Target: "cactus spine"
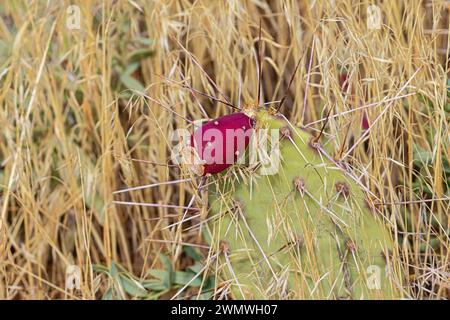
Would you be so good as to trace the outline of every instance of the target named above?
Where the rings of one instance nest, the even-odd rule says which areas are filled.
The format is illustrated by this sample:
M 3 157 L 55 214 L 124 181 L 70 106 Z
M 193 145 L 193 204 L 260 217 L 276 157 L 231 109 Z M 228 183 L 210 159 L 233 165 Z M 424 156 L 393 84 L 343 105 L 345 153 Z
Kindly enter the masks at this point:
M 256 128 L 280 129 L 281 135 L 280 143 L 281 161 L 277 174 L 272 175 L 258 175 L 260 169 L 239 178 L 222 179 L 210 191 L 209 200 L 212 214 L 216 217 L 209 224 L 209 235 L 212 246 L 221 253 L 215 263 L 215 269 L 219 282 L 229 287 L 233 298 L 260 299 L 270 298 L 317 299 L 387 299 L 400 297 L 395 278 L 396 270 L 392 255 L 393 242 L 389 230 L 369 208 L 365 200 L 365 196 L 359 185 L 334 162 L 319 151 L 320 145 L 315 142 L 308 133 L 293 127 L 288 122 L 265 111 L 259 111 L 256 117 Z

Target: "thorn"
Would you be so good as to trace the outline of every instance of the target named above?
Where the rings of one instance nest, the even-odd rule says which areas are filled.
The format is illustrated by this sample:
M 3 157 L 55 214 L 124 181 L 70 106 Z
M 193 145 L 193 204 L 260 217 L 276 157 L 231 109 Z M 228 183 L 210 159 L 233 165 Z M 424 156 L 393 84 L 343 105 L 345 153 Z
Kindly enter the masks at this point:
M 169 225 L 159 230 L 165 230 L 177 225 L 179 225 L 191 220 L 197 218 L 201 216 L 201 214 L 198 214 L 194 215 L 185 219 L 183 215 L 183 217 L 182 220 Z
M 162 78 L 169 82 L 170 82 L 179 86 L 185 89 L 191 90 L 191 94 L 197 94 L 205 97 L 209 99 L 223 104 L 236 110 L 240 110 L 239 108 L 227 101 L 225 101 L 205 93 L 191 87 L 191 86 L 183 84 L 173 80 L 161 75 L 157 75 L 157 76 Z
M 140 159 L 133 158 L 121 157 L 118 154 L 116 159 L 121 160 L 126 160 L 131 161 L 144 163 L 153 165 L 158 166 L 163 166 L 173 168 L 179 168 L 179 166 L 175 164 L 169 164 L 159 163 L 151 161 Z
M 260 105 L 261 91 L 261 84 L 263 69 L 262 71 L 263 63 L 262 59 L 261 40 L 261 35 L 262 31 L 261 24 L 261 19 L 260 17 L 259 24 L 259 30 L 258 49 L 258 67 L 259 69 L 258 78 L 257 105 L 258 106 Z
M 192 90 L 189 91 L 191 91 L 191 95 L 193 96 L 205 118 L 209 119 L 210 118 L 208 114 L 204 108 L 203 107 L 199 100 L 192 92 Z M 180 70 L 180 76 L 183 81 L 187 81 L 186 80 L 184 76 Z
M 394 99 L 389 103 L 377 117 L 371 124 L 368 129 L 364 131 L 364 132 L 361 136 L 346 153 L 342 158 L 344 159 L 348 157 L 352 152 L 360 143 L 366 139 L 369 134 L 371 130 L 378 122 L 388 110 L 389 110 L 393 103 L 396 99 Z M 422 66 L 420 66 L 398 91 L 395 97 L 395 98 L 399 97 L 401 92 L 407 88 L 409 84 L 417 74 L 422 68 Z
M 342 141 L 342 143 L 337 154 L 337 158 L 336 156 L 338 162 L 340 161 L 342 154 L 344 151 L 349 134 L 350 130 L 350 126 L 351 122 L 349 122 L 347 126 L 347 129 L 344 137 Z
M 166 243 L 173 244 L 177 245 L 188 246 L 196 247 L 206 249 L 210 249 L 210 247 L 205 245 L 198 244 L 185 242 L 175 241 L 169 240 L 151 239 L 149 239 L 145 240 L 149 242 Z
M 200 209 L 198 208 L 190 207 L 186 206 L 170 205 L 166 204 L 148 203 L 131 202 L 121 201 L 112 201 L 112 203 L 120 205 L 130 205 L 141 206 L 152 207 L 167 208 L 180 209 L 196 211 L 200 211 Z
M 372 103 L 345 111 L 341 112 L 342 113 L 335 114 L 329 118 L 335 118 L 361 110 L 366 109 L 372 107 L 376 107 L 381 105 L 381 104 L 408 97 L 414 95 L 416 95 L 415 91 L 414 93 L 410 93 L 406 94 L 396 97 L 390 98 Z M 322 118 L 304 125 L 304 127 L 309 127 L 317 123 L 323 122 L 324 121 L 328 119 L 326 118 Z
M 313 36 L 312 45 L 311 47 L 310 58 L 308 66 L 307 78 L 306 82 L 306 86 L 304 96 L 304 100 L 302 114 L 302 125 L 305 117 L 306 105 L 308 91 L 310 84 L 310 80 L 312 64 L 313 59 L 314 55 L 315 41 L 315 36 Z
M 172 300 L 173 300 L 179 296 L 191 283 L 192 282 L 201 275 L 202 275 L 205 270 L 209 267 L 209 264 L 205 264 L 201 270 L 193 277 L 179 290 L 178 290 L 176 294 L 169 299 Z M 211 264 L 217 257 L 217 254 L 211 256 L 209 260 Z M 209 246 L 208 249 L 210 249 Z
M 318 142 L 330 118 L 330 115 L 333 110 L 335 105 L 333 105 L 333 107 L 329 109 L 329 110 L 327 114 L 326 120 L 322 126 L 321 130 L 320 130 L 319 134 L 315 139 L 316 141 L 314 142 Z
M 165 109 L 171 112 L 177 116 L 188 122 L 192 124 L 194 122 L 191 120 L 186 118 L 170 108 L 170 107 L 165 106 L 164 104 L 157 100 L 143 93 L 135 91 L 137 94 L 159 105 Z
M 219 93 L 225 100 L 228 104 L 229 103 L 229 99 L 220 91 L 216 83 L 215 83 L 204 69 L 193 55 L 174 37 L 173 36 L 169 36 L 178 44 L 178 46 L 182 48 L 182 49 L 191 59 L 198 68 L 203 72 L 210 83 Z
M 276 113 L 278 113 L 280 109 L 281 109 L 284 103 L 284 102 L 287 97 L 290 87 L 294 79 L 296 73 L 300 64 L 302 57 L 300 57 L 297 63 L 293 73 L 288 84 L 288 86 L 286 90 L 284 95 L 280 101 L 280 103 L 277 109 L 276 108 Z
M 450 201 L 450 197 L 443 197 L 441 198 L 423 199 L 407 201 L 391 202 L 383 202 L 379 201 L 377 202 L 373 202 L 374 205 L 384 206 L 389 205 L 398 205 L 417 204 L 430 202 L 441 201 Z
M 174 184 L 192 181 L 191 177 L 187 179 L 182 179 L 164 182 L 157 183 L 140 186 L 134 187 L 118 190 L 113 192 L 113 194 L 117 194 L 131 191 L 140 190 L 148 188 L 156 187 L 157 186 Z

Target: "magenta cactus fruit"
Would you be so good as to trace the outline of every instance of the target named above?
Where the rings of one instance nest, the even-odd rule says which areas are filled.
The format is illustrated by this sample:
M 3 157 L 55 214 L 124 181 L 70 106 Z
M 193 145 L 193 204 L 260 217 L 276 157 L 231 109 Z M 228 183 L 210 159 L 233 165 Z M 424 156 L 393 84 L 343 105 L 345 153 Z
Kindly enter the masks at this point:
M 339 74 L 339 83 L 341 90 L 344 94 L 347 93 L 349 86 L 349 78 L 347 73 L 345 72 L 343 72 Z M 364 112 L 361 124 L 361 128 L 366 131 L 369 127 L 369 123 L 368 118 L 366 112 Z
M 349 85 L 348 74 L 345 72 L 339 74 L 339 84 L 343 93 L 346 93 L 348 89 Z
M 200 175 L 216 174 L 221 172 L 235 163 L 240 155 L 243 155 L 249 143 L 251 134 L 253 130 L 253 120 L 244 113 L 234 113 L 232 114 L 223 116 L 208 122 L 200 127 L 192 134 L 190 143 L 193 147 L 197 156 L 201 161 L 201 167 L 197 166 L 196 173 Z
M 370 129 L 369 128 L 369 122 L 366 114 L 364 113 L 362 121 L 362 125 L 361 125 L 364 130 Z

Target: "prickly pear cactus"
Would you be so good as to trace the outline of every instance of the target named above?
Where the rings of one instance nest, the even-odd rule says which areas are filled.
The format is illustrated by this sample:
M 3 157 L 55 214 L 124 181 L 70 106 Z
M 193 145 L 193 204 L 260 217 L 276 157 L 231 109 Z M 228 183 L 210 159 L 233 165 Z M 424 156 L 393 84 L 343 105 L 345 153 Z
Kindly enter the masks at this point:
M 392 260 L 393 244 L 389 230 L 371 211 L 365 201 L 365 196 L 359 185 L 336 163 L 319 152 L 320 145 L 314 142 L 309 134 L 290 125 L 283 118 L 272 116 L 266 111 L 260 111 L 257 115 L 257 130 L 262 128 L 279 129 L 281 133 L 279 146 L 281 162 L 276 175 L 260 175 L 258 167 L 246 177 L 221 179 L 209 192 L 209 201 L 213 217 L 208 227 L 211 244 L 219 253 L 214 263 L 214 268 L 218 282 L 229 288 L 233 298 L 258 299 L 384 299 L 399 298 L 398 282 L 394 280 L 397 271 Z

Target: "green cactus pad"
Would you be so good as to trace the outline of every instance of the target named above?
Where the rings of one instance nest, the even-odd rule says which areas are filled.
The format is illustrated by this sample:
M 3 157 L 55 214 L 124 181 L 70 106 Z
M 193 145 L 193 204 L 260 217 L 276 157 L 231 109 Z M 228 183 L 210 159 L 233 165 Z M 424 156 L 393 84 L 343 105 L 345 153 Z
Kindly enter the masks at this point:
M 364 193 L 351 175 L 326 156 L 308 133 L 293 127 L 288 122 L 265 111 L 260 111 L 257 116 L 257 129 L 280 129 L 280 164 L 275 174 L 261 175 L 262 166 L 239 177 L 221 178 L 209 193 L 210 212 L 215 218 L 210 220 L 208 231 L 212 246 L 220 253 L 214 267 L 218 283 L 229 287 L 232 298 L 241 299 L 388 299 L 400 297 L 396 278 L 397 271 L 392 254 L 393 243 L 390 232 L 366 203 Z

